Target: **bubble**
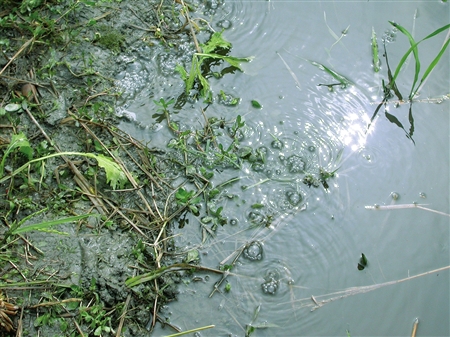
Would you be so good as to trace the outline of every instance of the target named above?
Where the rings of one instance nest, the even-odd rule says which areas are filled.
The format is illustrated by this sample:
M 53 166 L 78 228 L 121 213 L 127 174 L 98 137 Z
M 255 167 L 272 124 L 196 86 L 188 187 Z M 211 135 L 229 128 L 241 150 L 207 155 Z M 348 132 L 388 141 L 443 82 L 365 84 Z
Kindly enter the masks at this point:
M 290 173 L 300 173 L 304 171 L 306 165 L 305 160 L 301 157 L 297 155 L 293 155 L 289 157 L 288 157 L 286 161 L 287 166 Z
M 391 194 L 390 194 L 392 199 L 394 200 L 398 200 L 400 197 L 400 195 L 396 192 L 391 192 Z
M 308 151 L 311 152 L 315 152 L 316 151 L 316 147 L 312 145 L 308 147 Z
M 238 225 L 239 222 L 238 219 L 234 218 L 231 218 L 229 221 L 230 225 L 234 226 Z
M 286 197 L 289 203 L 293 206 L 295 206 L 299 204 L 302 200 L 302 195 L 297 192 L 293 191 L 289 191 L 287 192 L 286 193 Z
M 243 252 L 244 257 L 252 261 L 258 261 L 262 259 L 263 255 L 263 248 L 261 243 L 257 241 L 254 241 L 249 244 L 246 247 Z
M 265 222 L 266 218 L 264 214 L 258 211 L 250 211 L 247 216 L 247 217 L 251 223 L 256 224 L 262 224 Z
M 420 198 L 425 199 L 427 197 L 425 193 L 424 192 L 420 192 L 419 194 Z
M 283 142 L 277 139 L 275 140 L 273 140 L 271 144 L 272 148 L 277 149 L 279 150 L 283 148 L 284 145 Z
M 232 24 L 230 20 L 227 20 L 225 19 L 220 21 L 216 24 L 220 27 L 224 29 L 228 29 L 231 28 Z
M 265 146 L 260 146 L 257 151 L 261 154 L 265 156 L 267 156 L 268 152 L 268 148 Z
M 273 173 L 272 169 L 267 169 L 265 172 L 266 176 L 270 178 L 272 177 Z

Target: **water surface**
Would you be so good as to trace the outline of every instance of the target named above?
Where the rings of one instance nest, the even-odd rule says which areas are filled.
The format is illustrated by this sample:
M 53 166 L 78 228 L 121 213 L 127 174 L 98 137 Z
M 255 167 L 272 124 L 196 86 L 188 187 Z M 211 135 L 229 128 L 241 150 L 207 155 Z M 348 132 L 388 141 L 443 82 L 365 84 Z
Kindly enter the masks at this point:
M 245 71 L 211 82 L 215 93 L 221 90 L 242 98 L 238 107 L 226 107 L 216 102 L 206 110 L 208 114 L 230 119 L 243 115 L 249 130 L 241 144 L 267 148 L 268 160 L 264 171 L 256 172 L 249 167 L 214 177 L 217 183 L 237 175 L 243 179 L 226 190 L 233 196 L 226 204 L 224 212 L 239 223 L 218 228 L 217 236 L 203 243 L 198 221 L 193 218 L 177 239 L 177 244 L 186 250 L 197 248 L 201 253 L 201 264 L 212 267 L 229 260 L 244 245 L 257 241 L 263 248 L 262 258 L 252 259 L 242 255 L 228 278 L 231 290 L 209 296 L 218 277 L 210 274 L 204 281 L 181 285 L 179 300 L 169 305 L 162 314 L 183 330 L 213 324 L 216 328 L 201 332 L 201 336 L 244 336 L 247 323 L 258 327 L 252 336 L 346 336 L 347 329 L 352 336 L 391 336 L 410 335 L 414 318 L 419 317 L 419 336 L 449 336 L 449 270 L 435 272 L 412 279 L 406 278 L 450 265 L 449 252 L 449 216 L 418 209 L 370 210 L 364 206 L 419 203 L 443 213 L 449 214 L 449 101 L 432 104 L 450 92 L 448 52 L 430 77 L 413 108 L 415 121 L 414 144 L 399 127 L 389 122 L 382 112 L 367 131 L 368 123 L 382 95 L 381 79 L 387 80 L 385 59 L 378 74 L 373 71 L 370 40 L 373 28 L 377 34 L 379 46 L 383 37 L 391 39 L 387 46 L 392 68 L 408 48 L 408 40 L 388 24 L 389 20 L 399 23 L 420 39 L 449 22 L 449 6 L 439 1 L 312 1 L 227 1 L 219 4 L 213 20 L 216 30 L 225 25 L 224 37 L 233 43 L 232 55 L 256 57 L 244 66 Z M 137 138 L 152 141 L 154 146 L 164 146 L 171 137 L 163 124 L 155 122 L 153 98 L 181 95 L 183 84 L 175 74 L 164 74 L 164 82 L 144 95 L 132 94 L 122 108 L 134 114 L 136 122 L 122 125 Z M 308 188 L 285 161 L 296 154 L 305 159 L 306 168 L 313 171 L 322 166 L 331 172 L 337 168 L 337 176 L 329 181 L 329 188 Z M 419 51 L 423 69 L 433 60 L 445 38 L 444 33 L 422 44 Z M 185 105 L 174 118 L 193 125 L 203 118 L 199 113 L 202 102 Z M 336 82 L 330 75 L 307 61 L 318 62 L 350 79 L 354 84 L 346 88 L 319 86 Z M 252 203 L 266 204 L 264 211 L 274 216 L 270 227 L 253 226 Z M 397 83 L 401 92 L 409 93 L 415 61 L 410 59 Z M 387 107 L 407 128 L 409 105 Z M 361 271 L 356 268 L 362 252 L 367 256 L 370 265 Z M 149 69 L 159 69 L 155 59 L 139 61 Z M 262 109 L 252 109 L 250 102 L 253 98 L 262 104 Z M 170 334 L 169 329 L 159 329 L 153 335 Z M 283 142 L 282 149 L 273 145 L 274 138 Z M 300 202 L 288 203 L 294 192 Z M 253 322 L 254 312 L 259 307 L 259 314 Z M 142 75 L 142 69 L 129 69 Z M 256 186 L 243 191 L 241 186 Z

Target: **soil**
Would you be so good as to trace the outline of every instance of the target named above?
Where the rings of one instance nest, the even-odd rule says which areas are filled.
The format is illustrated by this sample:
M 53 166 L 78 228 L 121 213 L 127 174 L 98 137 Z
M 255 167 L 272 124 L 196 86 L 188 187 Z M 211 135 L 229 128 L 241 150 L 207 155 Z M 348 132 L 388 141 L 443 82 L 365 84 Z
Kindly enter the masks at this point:
M 187 62 L 195 49 L 190 29 L 180 2 L 131 0 L 117 1 L 4 1 L 0 15 L 0 156 L 4 163 L 4 173 L 0 172 L 0 250 L 0 289 L 2 293 L 2 304 L 9 303 L 11 311 L 0 305 L 1 336 L 141 336 L 149 334 L 155 324 L 166 320 L 157 313 L 163 304 L 175 299 L 182 272 L 162 274 L 156 279 L 131 288 L 124 283 L 130 277 L 183 261 L 183 257 L 167 238 L 170 234 L 171 220 L 184 212 L 184 207 L 175 201 L 174 193 L 180 182 L 180 168 L 164 150 L 149 148 L 118 129 L 117 124 L 125 117 L 116 113 L 118 104 L 135 94 L 143 85 L 156 86 L 178 62 Z M 145 78 L 149 82 L 126 88 L 117 87 L 117 76 L 124 73 L 135 57 L 146 53 L 149 60 L 158 54 L 165 66 L 157 74 Z M 59 152 L 70 152 L 100 154 L 112 159 L 126 175 L 127 179 L 112 178 L 93 158 L 80 155 L 62 155 L 32 164 L 20 172 L 15 171 L 30 160 Z M 59 225 L 14 235 L 11 229 L 82 214 L 93 216 Z M 185 5 L 194 12 L 212 14 L 212 3 L 204 5 L 195 1 Z M 11 141 L 15 135 L 23 135 L 25 142 L 15 147 Z M 208 35 L 208 29 L 199 24 L 202 34 Z

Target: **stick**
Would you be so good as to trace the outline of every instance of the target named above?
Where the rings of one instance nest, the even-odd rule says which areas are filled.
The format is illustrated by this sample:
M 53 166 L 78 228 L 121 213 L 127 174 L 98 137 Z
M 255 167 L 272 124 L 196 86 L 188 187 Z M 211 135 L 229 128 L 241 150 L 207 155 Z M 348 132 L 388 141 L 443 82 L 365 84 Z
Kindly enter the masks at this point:
M 22 46 L 16 53 L 8 62 L 3 68 L 0 72 L 0 76 L 7 68 L 14 60 L 15 59 L 19 56 L 26 47 L 33 42 L 34 42 L 35 38 L 33 37 L 22 45 Z
M 412 332 L 411 337 L 415 337 L 416 335 L 416 333 L 419 321 L 417 317 L 414 321 L 413 328 Z
M 177 333 L 165 336 L 166 337 L 174 337 L 181 336 L 187 334 L 196 332 L 207 329 L 213 328 L 216 326 L 214 325 L 209 325 L 207 326 L 206 326 L 189 330 L 182 332 Z
M 442 215 L 450 217 L 450 214 L 424 207 L 422 206 L 427 204 L 418 204 L 412 203 L 414 204 L 410 204 L 390 205 L 381 205 L 369 206 L 365 206 L 365 209 L 374 210 L 386 210 L 401 209 L 412 208 L 416 208 L 428 211 Z

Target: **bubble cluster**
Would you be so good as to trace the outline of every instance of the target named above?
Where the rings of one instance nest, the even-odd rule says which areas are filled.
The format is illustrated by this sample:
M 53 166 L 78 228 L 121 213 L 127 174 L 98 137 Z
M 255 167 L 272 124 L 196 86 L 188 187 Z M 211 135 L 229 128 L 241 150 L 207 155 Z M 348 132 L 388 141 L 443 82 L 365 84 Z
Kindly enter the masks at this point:
M 262 291 L 266 294 L 274 295 L 277 292 L 279 284 L 279 281 L 276 280 L 272 278 L 272 279 L 267 280 L 261 285 L 262 289 Z
M 277 139 L 275 140 L 273 140 L 271 144 L 272 148 L 275 149 L 279 150 L 283 148 L 283 142 Z
M 246 246 L 243 252 L 244 257 L 252 261 L 258 261 L 262 259 L 263 255 L 263 247 L 261 243 L 257 241 L 253 241 Z
M 280 280 L 280 275 L 278 271 L 276 270 L 269 270 L 266 275 L 265 278 L 265 282 L 261 284 L 262 291 L 266 294 L 275 295 L 279 287 Z
M 304 172 L 306 165 L 305 160 L 301 157 L 297 155 L 291 155 L 291 156 L 287 158 L 286 163 L 288 169 L 290 173 L 300 173 Z

